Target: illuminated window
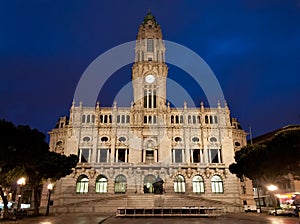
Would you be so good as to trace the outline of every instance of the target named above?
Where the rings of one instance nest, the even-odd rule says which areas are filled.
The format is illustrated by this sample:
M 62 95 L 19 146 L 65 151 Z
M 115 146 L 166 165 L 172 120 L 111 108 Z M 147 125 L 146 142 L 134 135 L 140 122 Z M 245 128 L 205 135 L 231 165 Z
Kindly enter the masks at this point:
M 86 193 L 88 192 L 88 188 L 89 180 L 87 176 L 83 175 L 82 175 L 78 177 L 76 185 L 76 193 Z
M 118 175 L 115 180 L 115 184 L 114 189 L 115 187 L 115 193 L 125 193 L 126 191 L 127 186 L 126 181 L 127 183 L 126 177 L 123 175 Z
M 217 194 L 221 194 L 224 193 L 223 186 L 223 182 L 220 176 L 216 175 L 214 175 L 211 180 L 212 192 Z
M 204 182 L 202 177 L 198 175 L 197 175 L 195 176 L 194 176 L 192 181 L 193 183 L 193 193 L 202 193 L 206 192 L 204 190 Z
M 107 178 L 105 176 L 101 175 L 99 176 L 98 176 L 96 180 L 96 184 L 95 189 L 96 187 L 96 193 L 107 193 Z
M 185 193 L 185 180 L 183 176 L 181 175 L 177 175 L 174 179 L 174 192 L 177 193 Z

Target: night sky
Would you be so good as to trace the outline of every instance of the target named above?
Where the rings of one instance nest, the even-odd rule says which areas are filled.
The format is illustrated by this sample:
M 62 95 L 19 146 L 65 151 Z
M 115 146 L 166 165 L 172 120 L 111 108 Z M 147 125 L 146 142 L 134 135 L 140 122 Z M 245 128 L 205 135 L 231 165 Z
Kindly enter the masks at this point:
M 233 116 L 238 118 L 246 132 L 251 124 L 253 136 L 257 136 L 289 124 L 300 124 L 300 0 L 234 0 L 178 1 L 158 0 L 154 1 L 134 0 L 108 0 L 104 1 L 66 0 L 0 0 L 0 72 L 1 76 L 0 89 L 1 104 L 0 109 L 0 117 L 18 124 L 27 124 L 45 133 L 54 127 L 59 117 L 67 115 L 72 102 L 75 89 L 80 77 L 91 62 L 104 52 L 118 45 L 136 39 L 138 28 L 150 8 L 157 21 L 161 25 L 164 39 L 186 46 L 203 58 L 214 72 L 220 84 Z M 128 65 L 114 74 L 100 93 L 99 98 L 101 106 L 111 106 L 114 96 L 131 78 L 131 65 Z M 189 75 L 174 66 L 170 65 L 169 78 L 185 88 L 198 107 L 201 100 L 205 101 L 201 88 L 195 85 Z

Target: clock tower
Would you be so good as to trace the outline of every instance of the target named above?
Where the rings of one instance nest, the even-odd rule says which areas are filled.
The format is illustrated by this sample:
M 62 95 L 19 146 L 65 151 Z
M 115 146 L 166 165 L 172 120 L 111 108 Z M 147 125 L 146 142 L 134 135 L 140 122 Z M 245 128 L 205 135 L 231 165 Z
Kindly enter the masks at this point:
M 165 63 L 165 48 L 162 36 L 161 28 L 156 21 L 154 16 L 149 11 L 139 28 L 136 42 L 135 53 L 135 62 L 132 68 L 132 77 L 134 100 L 134 106 L 136 110 L 151 111 L 162 110 L 166 108 L 166 81 L 168 69 L 167 65 Z

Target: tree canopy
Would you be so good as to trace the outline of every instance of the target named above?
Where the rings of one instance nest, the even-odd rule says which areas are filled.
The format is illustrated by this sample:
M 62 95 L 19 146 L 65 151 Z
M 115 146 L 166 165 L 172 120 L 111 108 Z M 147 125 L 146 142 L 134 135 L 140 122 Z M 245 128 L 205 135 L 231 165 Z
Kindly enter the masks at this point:
M 28 126 L 16 126 L 12 123 L 4 120 L 0 120 L 0 134 L 1 138 L 0 145 L 0 193 L 4 203 L 4 207 L 7 202 L 1 187 L 10 187 L 22 176 L 26 176 L 26 184 L 32 188 L 34 193 L 36 193 L 39 186 L 47 179 L 57 180 L 72 173 L 72 169 L 76 166 L 78 159 L 76 155 L 72 155 L 68 156 L 49 151 L 49 147 L 44 134 L 36 129 L 32 129 Z M 38 213 L 38 207 L 36 197 L 34 197 L 35 203 L 36 213 Z
M 235 159 L 236 163 L 231 164 L 229 168 L 231 172 L 235 174 L 239 177 L 243 176 L 243 175 L 253 180 L 257 179 L 273 181 L 280 176 L 291 174 L 298 180 L 300 176 L 300 129 L 297 130 L 289 130 L 281 132 L 277 134 L 268 142 L 262 145 L 249 145 L 243 148 L 235 153 Z

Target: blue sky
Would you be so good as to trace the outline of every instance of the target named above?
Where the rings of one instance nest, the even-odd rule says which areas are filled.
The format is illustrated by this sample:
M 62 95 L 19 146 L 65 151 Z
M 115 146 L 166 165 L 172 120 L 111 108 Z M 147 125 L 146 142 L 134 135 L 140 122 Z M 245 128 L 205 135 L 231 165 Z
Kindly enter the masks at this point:
M 219 81 L 233 116 L 238 118 L 246 132 L 251 124 L 254 137 L 289 124 L 300 124 L 300 118 L 300 0 L 235 0 L 231 1 L 221 0 L 192 1 L 132 0 L 113 1 L 53 0 L 1 0 L 0 5 L 0 94 L 1 100 L 0 117 L 18 124 L 27 124 L 46 133 L 54 127 L 59 116 L 68 115 L 75 89 L 80 77 L 91 62 L 100 55 L 111 48 L 136 38 L 138 27 L 150 8 L 157 21 L 161 25 L 164 39 L 178 43 L 191 49 L 204 59 L 214 72 Z M 169 77 L 184 87 L 198 106 L 204 96 L 201 91 L 184 72 L 170 65 Z M 117 80 L 116 90 L 131 79 L 130 66 L 126 66 L 114 75 L 99 97 L 103 106 L 110 106 L 115 90 L 110 87 Z

